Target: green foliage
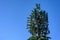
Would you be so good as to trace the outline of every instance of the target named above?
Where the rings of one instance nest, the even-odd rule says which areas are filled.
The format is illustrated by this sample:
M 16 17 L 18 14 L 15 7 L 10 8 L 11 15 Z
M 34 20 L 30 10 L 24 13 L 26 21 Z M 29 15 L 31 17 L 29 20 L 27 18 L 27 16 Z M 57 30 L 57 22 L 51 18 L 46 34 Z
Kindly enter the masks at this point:
M 36 4 L 36 8 L 34 10 L 33 9 L 31 14 L 29 18 L 28 16 L 28 22 L 27 27 L 28 25 L 27 29 L 28 27 L 29 31 L 32 35 L 33 36 L 28 39 L 29 40 L 49 40 L 49 37 L 47 37 L 47 34 L 51 33 L 50 32 L 48 28 L 48 13 L 46 13 L 46 12 L 41 10 L 40 5 L 41 4 Z

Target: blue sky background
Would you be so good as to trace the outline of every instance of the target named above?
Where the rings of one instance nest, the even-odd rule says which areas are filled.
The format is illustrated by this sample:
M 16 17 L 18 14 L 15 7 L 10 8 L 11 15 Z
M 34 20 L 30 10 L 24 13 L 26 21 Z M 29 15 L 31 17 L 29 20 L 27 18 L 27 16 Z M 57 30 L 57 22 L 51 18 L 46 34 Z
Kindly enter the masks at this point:
M 0 40 L 27 40 L 30 36 L 30 34 L 26 28 L 27 20 L 27 18 L 31 12 L 31 9 L 32 11 L 34 7 L 35 9 L 35 4 L 38 3 L 42 4 L 41 5 L 41 9 L 46 11 L 47 13 L 48 11 L 49 22 L 50 36 L 52 39 L 50 40 L 60 40 L 60 0 L 0 0 Z

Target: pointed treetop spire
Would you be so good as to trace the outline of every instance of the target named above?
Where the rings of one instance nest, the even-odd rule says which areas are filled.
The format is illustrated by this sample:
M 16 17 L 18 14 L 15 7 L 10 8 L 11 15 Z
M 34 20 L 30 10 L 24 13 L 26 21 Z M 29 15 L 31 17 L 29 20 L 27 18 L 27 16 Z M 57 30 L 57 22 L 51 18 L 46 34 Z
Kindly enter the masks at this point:
M 40 10 L 40 4 L 37 3 L 36 6 L 36 8 Z

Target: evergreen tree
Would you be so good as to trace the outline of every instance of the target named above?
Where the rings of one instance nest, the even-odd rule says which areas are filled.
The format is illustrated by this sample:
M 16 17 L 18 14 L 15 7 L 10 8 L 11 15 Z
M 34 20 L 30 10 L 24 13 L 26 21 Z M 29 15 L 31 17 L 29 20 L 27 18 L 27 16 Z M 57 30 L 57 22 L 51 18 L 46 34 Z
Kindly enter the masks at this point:
M 41 10 L 40 5 L 41 4 L 36 4 L 36 8 L 34 10 L 33 9 L 31 14 L 29 18 L 28 16 L 28 22 L 27 27 L 29 31 L 32 35 L 28 40 L 49 40 L 50 36 L 49 38 L 48 35 L 50 32 L 48 28 L 48 13 L 44 12 L 46 11 Z

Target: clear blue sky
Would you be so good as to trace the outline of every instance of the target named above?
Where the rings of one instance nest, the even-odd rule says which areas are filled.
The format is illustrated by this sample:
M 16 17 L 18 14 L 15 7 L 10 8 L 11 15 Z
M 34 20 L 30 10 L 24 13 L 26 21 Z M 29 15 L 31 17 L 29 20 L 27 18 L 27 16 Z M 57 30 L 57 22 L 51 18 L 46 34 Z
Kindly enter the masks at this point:
M 35 9 L 35 4 L 38 3 L 42 4 L 41 5 L 41 9 L 46 10 L 44 11 L 48 12 L 49 18 L 49 27 L 51 34 L 50 32 L 50 36 L 52 39 L 50 40 L 59 40 L 60 38 L 60 0 L 0 0 L 0 40 L 27 40 L 30 36 L 30 34 L 26 28 L 27 20 L 27 18 L 31 12 L 31 9 L 32 11 L 34 7 Z

